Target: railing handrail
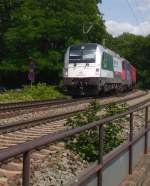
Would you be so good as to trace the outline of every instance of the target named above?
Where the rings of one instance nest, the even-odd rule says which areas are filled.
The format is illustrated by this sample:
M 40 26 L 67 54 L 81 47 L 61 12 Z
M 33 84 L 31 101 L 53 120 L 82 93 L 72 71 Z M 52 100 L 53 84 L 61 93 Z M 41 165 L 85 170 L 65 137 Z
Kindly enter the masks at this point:
M 0 150 L 0 162 L 7 160 L 20 154 L 22 154 L 28 151 L 38 148 L 42 146 L 48 145 L 48 144 L 56 142 L 66 138 L 71 137 L 84 131 L 88 130 L 93 129 L 101 125 L 107 124 L 113 121 L 114 120 L 119 119 L 134 112 L 140 111 L 141 110 L 145 108 L 150 106 L 150 103 L 146 104 L 137 108 L 134 108 L 128 111 L 122 113 L 116 114 L 112 116 L 96 121 L 90 123 L 84 126 L 66 130 L 56 133 L 47 135 L 31 141 L 25 143 L 19 144 L 15 146 L 2 150 Z
M 102 168 L 109 165 L 110 163 L 111 162 L 116 158 L 122 153 L 126 151 L 127 151 L 127 150 L 130 146 L 134 144 L 140 139 L 144 136 L 145 132 L 146 131 L 142 131 L 139 135 L 134 138 L 132 142 L 127 141 L 116 148 L 110 152 L 110 153 L 105 156 L 104 155 L 103 166 L 102 164 L 98 164 L 92 167 L 93 168 L 84 175 L 82 175 L 82 176 L 76 184 L 76 182 L 70 185 L 73 186 L 78 186 L 82 184 L 85 180 L 91 176 L 92 176 L 97 173 L 97 172 L 102 170 Z M 150 125 L 147 129 L 148 132 L 150 129 Z

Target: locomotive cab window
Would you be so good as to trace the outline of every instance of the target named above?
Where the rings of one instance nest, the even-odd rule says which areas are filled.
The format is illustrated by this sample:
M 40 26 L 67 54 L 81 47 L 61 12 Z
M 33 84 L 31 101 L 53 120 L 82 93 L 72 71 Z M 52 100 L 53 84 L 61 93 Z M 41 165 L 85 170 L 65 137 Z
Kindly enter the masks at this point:
M 93 60 L 94 59 L 95 61 L 96 51 L 94 50 L 84 50 L 83 53 L 83 60 Z
M 107 53 L 105 52 L 104 51 L 102 58 L 102 68 L 106 70 L 113 71 L 114 71 L 113 66 L 113 57 Z
M 79 46 L 81 45 L 77 46 L 79 45 L 70 47 L 69 59 L 69 63 L 94 63 L 96 58 L 96 47 L 98 46 L 94 45 L 87 45 L 83 46 L 85 45 L 81 46 L 83 45 Z
M 80 48 L 78 47 L 71 47 L 70 50 L 69 58 L 69 62 L 74 62 L 79 60 L 79 62 L 82 58 L 82 53 Z

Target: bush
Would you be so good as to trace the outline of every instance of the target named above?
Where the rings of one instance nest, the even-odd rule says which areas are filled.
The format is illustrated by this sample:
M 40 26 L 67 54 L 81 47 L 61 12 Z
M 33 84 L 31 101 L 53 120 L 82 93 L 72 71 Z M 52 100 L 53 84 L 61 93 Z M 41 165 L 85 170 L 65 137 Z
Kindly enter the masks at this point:
M 105 153 L 107 153 L 109 152 L 119 145 L 123 142 L 123 138 L 121 136 L 124 127 L 123 126 L 123 122 L 126 121 L 126 118 L 121 118 L 119 119 L 118 119 L 113 122 L 111 122 L 106 125 L 105 126 L 105 132 L 104 145 L 104 149 Z M 121 105 L 114 104 L 110 104 L 110 106 L 109 104 L 107 108 L 106 111 L 107 109 L 106 117 L 112 116 L 119 113 L 124 112 L 128 109 L 127 108 L 125 104 L 119 104 Z
M 67 142 L 66 146 L 77 153 L 85 160 L 92 162 L 97 160 L 98 158 L 98 153 L 99 137 L 99 133 L 98 128 L 95 129 L 86 131 L 79 134 L 74 137 L 70 138 Z M 94 101 L 90 105 L 84 112 L 77 114 L 73 117 L 69 118 L 66 124 L 67 126 L 75 128 L 76 127 L 80 127 L 89 123 L 100 119 L 97 114 L 101 109 L 101 108 L 100 104 L 99 104 Z M 105 154 L 122 143 L 123 139 L 117 134 L 122 133 L 123 127 L 120 123 L 115 124 L 109 123 L 111 124 L 105 125 L 104 150 Z M 125 105 L 109 105 L 106 110 L 106 116 L 109 116 L 122 111 L 126 110 L 126 109 Z
M 20 91 L 12 90 L 5 91 L 3 94 L 0 94 L 0 102 L 9 102 L 20 101 L 37 100 L 54 99 L 59 98 L 63 98 L 67 97 L 65 96 L 57 90 L 57 88 L 53 86 L 47 86 L 49 85 L 39 83 L 39 84 L 31 86 L 26 86 L 22 89 Z

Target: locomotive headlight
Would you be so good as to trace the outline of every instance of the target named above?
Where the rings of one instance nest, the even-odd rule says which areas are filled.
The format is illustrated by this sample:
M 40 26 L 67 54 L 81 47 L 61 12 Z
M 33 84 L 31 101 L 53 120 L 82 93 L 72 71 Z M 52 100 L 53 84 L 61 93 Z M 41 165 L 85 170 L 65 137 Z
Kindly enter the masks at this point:
M 97 68 L 96 69 L 96 75 L 99 75 L 99 70 L 101 69 Z
M 64 70 L 64 76 L 68 76 L 68 69 L 66 67 Z

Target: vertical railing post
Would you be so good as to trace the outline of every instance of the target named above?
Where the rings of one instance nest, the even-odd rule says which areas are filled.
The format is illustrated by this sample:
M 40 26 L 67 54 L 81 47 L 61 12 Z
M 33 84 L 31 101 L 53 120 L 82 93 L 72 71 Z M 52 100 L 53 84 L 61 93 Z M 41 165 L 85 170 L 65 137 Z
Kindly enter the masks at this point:
M 132 147 L 132 143 L 129 148 L 129 174 L 132 174 L 132 170 L 133 158 L 133 154 L 132 149 L 133 151 Z M 132 142 L 133 138 L 133 113 L 130 113 L 130 130 L 129 137 L 129 141 Z
M 26 152 L 23 154 L 23 169 L 22 184 L 24 186 L 29 186 L 30 182 L 30 151 Z
M 99 149 L 99 154 L 98 163 L 102 165 L 103 163 L 103 150 L 104 136 L 104 128 L 102 124 L 100 127 L 99 125 L 99 147 L 98 151 Z M 98 173 L 98 179 L 96 180 L 98 180 L 97 184 L 98 186 L 102 186 L 102 171 L 101 169 Z
M 144 153 L 147 154 L 148 150 L 148 132 L 146 131 L 148 126 L 148 105 L 145 109 L 145 144 Z

